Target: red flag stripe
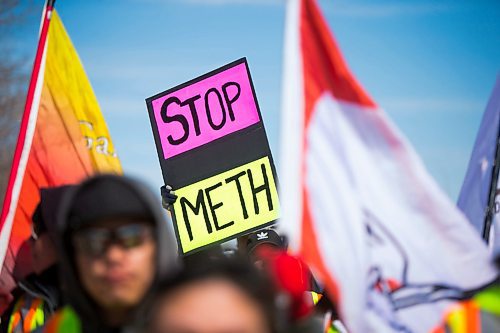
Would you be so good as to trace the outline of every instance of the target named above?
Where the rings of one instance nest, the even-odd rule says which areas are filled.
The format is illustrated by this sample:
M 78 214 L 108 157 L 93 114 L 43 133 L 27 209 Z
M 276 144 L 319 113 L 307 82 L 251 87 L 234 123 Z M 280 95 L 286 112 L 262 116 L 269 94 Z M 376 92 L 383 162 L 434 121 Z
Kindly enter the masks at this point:
M 28 91 L 23 115 L 20 126 L 20 130 L 13 158 L 11 170 L 2 208 L 2 213 L 0 217 L 0 264 L 3 263 L 12 225 L 6 225 L 6 222 L 13 220 L 17 203 L 19 193 L 16 193 L 16 187 L 20 190 L 31 145 L 31 139 L 28 134 L 33 132 L 36 121 L 36 113 L 38 109 L 38 105 L 32 105 L 36 102 L 35 93 L 41 94 L 41 84 L 40 75 L 43 64 L 43 60 L 46 49 L 46 45 L 49 25 L 53 7 L 47 5 L 44 12 L 41 31 Z
M 306 112 L 305 121 L 305 128 L 307 128 L 315 103 L 324 92 L 328 91 L 337 99 L 343 101 L 353 103 L 362 106 L 375 109 L 377 105 L 358 82 L 351 73 L 317 4 L 315 0 L 303 0 L 301 6 L 300 29 L 301 49 L 303 57 L 303 65 L 305 92 L 305 108 Z
M 300 252 L 302 256 L 310 266 L 314 268 L 314 275 L 318 278 L 325 284 L 327 292 L 331 299 L 335 304 L 339 304 L 341 300 L 341 295 L 337 284 L 327 269 L 323 259 L 322 260 L 321 252 L 318 246 L 319 243 L 317 239 L 309 206 L 307 199 L 304 199 L 303 206 L 303 216 L 302 233 L 301 231 L 302 236 L 300 248 Z M 304 198 L 308 198 L 307 189 L 304 188 Z

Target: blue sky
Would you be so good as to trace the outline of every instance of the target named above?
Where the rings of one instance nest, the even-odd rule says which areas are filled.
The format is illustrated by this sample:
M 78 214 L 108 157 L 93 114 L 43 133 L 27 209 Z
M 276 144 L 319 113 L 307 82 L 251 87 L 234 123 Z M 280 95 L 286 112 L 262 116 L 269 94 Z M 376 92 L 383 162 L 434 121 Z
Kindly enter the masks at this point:
M 163 183 L 144 99 L 150 96 L 244 56 L 248 59 L 273 153 L 279 165 L 279 128 L 285 0 L 57 0 L 56 7 L 79 54 L 95 91 L 126 172 L 144 179 L 156 189 Z M 458 195 L 481 117 L 500 69 L 500 3 L 496 1 L 439 1 L 319 0 L 320 4 L 350 67 L 364 87 L 387 112 L 417 150 L 430 172 L 454 201 Z M 29 17 L 16 34 L 17 48 L 28 57 L 34 57 L 42 0 L 40 4 L 40 11 Z

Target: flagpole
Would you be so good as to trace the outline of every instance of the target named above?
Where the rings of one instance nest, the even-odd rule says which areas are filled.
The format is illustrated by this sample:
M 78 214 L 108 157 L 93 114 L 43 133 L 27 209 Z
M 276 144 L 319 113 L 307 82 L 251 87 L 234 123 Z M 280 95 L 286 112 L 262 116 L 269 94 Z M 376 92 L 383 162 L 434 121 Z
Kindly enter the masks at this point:
M 483 239 L 488 243 L 489 241 L 490 233 L 493 220 L 493 217 L 495 213 L 495 202 L 496 192 L 498 184 L 498 180 L 500 169 L 500 124 L 497 132 L 496 151 L 493 168 L 492 169 L 492 179 L 490 183 L 490 187 L 488 201 L 488 205 L 486 211 L 484 224 L 483 235 Z

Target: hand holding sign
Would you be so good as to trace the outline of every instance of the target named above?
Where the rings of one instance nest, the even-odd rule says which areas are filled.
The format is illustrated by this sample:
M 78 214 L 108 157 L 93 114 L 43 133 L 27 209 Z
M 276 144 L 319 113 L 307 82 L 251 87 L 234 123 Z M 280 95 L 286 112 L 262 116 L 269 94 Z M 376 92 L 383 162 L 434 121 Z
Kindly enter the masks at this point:
M 279 205 L 275 170 L 247 64 L 244 58 L 231 64 L 179 86 L 147 99 L 149 113 L 165 183 L 170 184 L 176 189 L 175 194 L 178 198 L 173 205 L 173 218 L 180 249 L 185 254 L 212 244 L 217 244 L 271 224 L 279 217 Z M 162 197 L 166 197 L 168 190 L 162 188 Z
M 162 185 L 160 189 L 162 200 L 162 204 L 163 208 L 169 211 L 171 210 L 173 205 L 177 199 L 178 197 L 172 189 L 173 188 L 169 185 Z

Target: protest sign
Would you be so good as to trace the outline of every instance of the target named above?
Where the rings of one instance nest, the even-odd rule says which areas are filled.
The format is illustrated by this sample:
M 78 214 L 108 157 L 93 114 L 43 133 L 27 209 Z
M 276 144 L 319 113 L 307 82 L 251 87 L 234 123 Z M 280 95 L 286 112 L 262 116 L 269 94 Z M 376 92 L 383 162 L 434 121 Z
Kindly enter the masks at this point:
M 216 70 L 147 99 L 149 115 L 165 184 L 171 185 L 179 197 L 173 206 L 173 219 L 180 250 L 185 254 L 232 239 L 274 223 L 279 216 L 279 207 L 276 172 L 246 59 L 243 58 Z

